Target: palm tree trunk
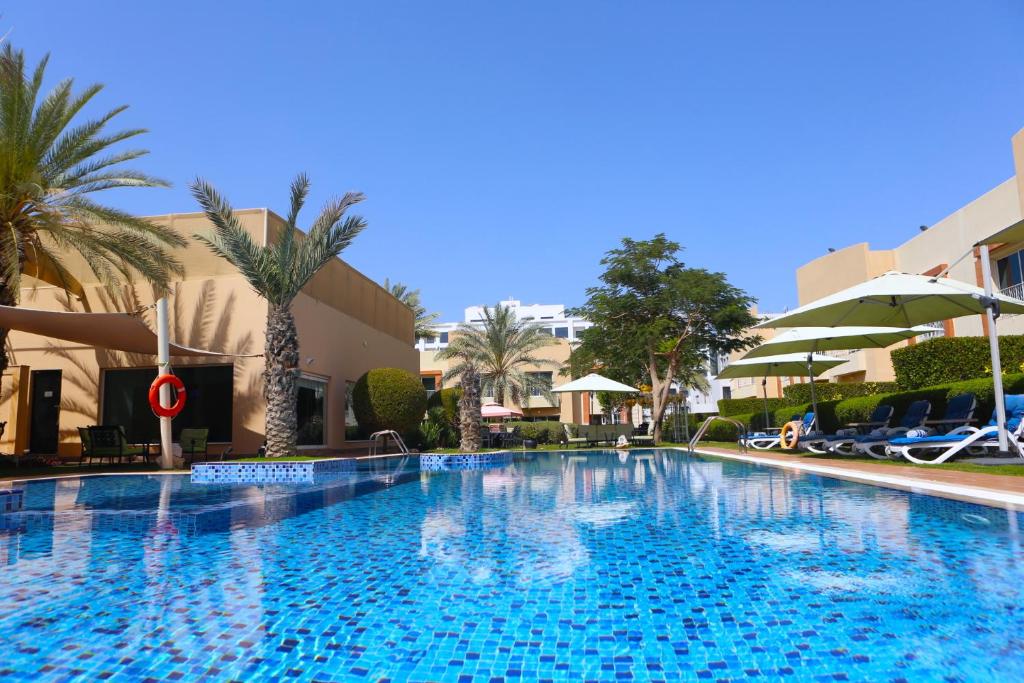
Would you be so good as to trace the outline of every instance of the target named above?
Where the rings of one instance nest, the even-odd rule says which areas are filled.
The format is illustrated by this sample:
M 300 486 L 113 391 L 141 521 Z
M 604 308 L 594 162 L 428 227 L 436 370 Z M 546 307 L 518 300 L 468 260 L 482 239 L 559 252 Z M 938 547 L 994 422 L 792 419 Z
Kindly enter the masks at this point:
M 460 448 L 461 452 L 474 452 L 480 450 L 480 431 L 481 427 L 480 414 L 480 385 L 479 376 L 475 369 L 469 368 L 462 376 L 460 382 L 462 393 L 459 400 Z
M 296 325 L 289 306 L 279 306 L 269 305 L 266 332 L 265 351 L 264 396 L 266 403 L 266 427 L 267 455 L 273 457 L 293 455 L 296 451 L 297 433 L 297 380 L 299 361 L 299 346 Z

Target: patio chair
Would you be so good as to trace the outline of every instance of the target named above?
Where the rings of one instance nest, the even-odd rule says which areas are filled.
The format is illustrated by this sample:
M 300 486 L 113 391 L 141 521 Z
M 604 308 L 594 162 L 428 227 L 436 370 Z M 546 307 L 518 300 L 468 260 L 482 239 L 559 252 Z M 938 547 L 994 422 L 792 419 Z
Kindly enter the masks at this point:
M 941 464 L 959 455 L 964 452 L 978 454 L 998 448 L 997 416 L 994 409 L 991 419 L 985 426 L 978 428 L 965 425 L 942 435 L 894 438 L 889 442 L 888 451 L 892 456 L 904 458 L 912 463 L 926 465 Z M 1005 402 L 1007 429 L 1010 433 L 1010 448 L 1016 452 L 1020 458 L 1024 458 L 1024 445 L 1020 442 L 1024 428 L 1024 395 L 1006 395 Z M 930 453 L 935 453 L 934 457 L 927 459 L 920 457 Z
M 179 444 L 181 445 L 183 458 L 190 464 L 194 463 L 197 455 L 204 457 L 208 457 L 208 434 L 209 430 L 205 428 L 183 428 L 179 436 Z
M 780 446 L 781 437 L 781 433 L 772 433 L 768 431 L 759 431 L 741 435 L 739 439 L 745 446 L 754 448 L 760 450 L 766 450 Z M 814 433 L 814 429 L 816 425 L 816 416 L 814 412 L 807 412 L 800 421 L 799 434 L 801 438 Z
M 152 455 L 148 442 L 141 445 L 132 445 L 129 441 L 122 425 L 104 425 L 100 426 L 91 426 L 87 428 L 88 435 L 83 438 L 81 465 L 86 458 L 99 459 L 102 464 L 103 458 L 107 458 L 109 463 L 113 464 L 115 458 L 120 462 L 125 459 L 130 463 L 135 456 L 141 456 L 147 463 Z
M 630 442 L 635 445 L 654 445 L 654 436 L 650 433 L 646 423 L 642 423 L 644 424 L 630 431 L 633 431 L 629 436 Z
M 580 434 L 579 429 L 582 425 L 563 423 L 562 425 L 566 440 L 567 445 L 574 445 L 578 448 L 582 445 L 588 445 L 589 443 L 588 439 Z
M 931 402 L 926 400 L 919 400 L 910 404 L 897 427 L 876 430 L 868 434 L 837 442 L 832 447 L 832 452 L 845 455 L 866 455 L 873 458 L 882 460 L 887 459 L 886 448 L 890 439 L 907 435 L 912 430 L 923 429 L 931 411 Z
M 832 443 L 849 439 L 858 435 L 864 435 L 873 430 L 887 427 L 892 417 L 894 409 L 892 405 L 883 404 L 875 407 L 867 422 L 849 423 L 846 429 L 838 431 L 833 434 L 817 434 L 800 441 L 798 447 L 815 454 L 824 454 L 829 451 Z
M 928 420 L 924 423 L 929 429 L 933 429 L 940 434 L 943 434 L 961 427 L 968 426 L 972 421 L 977 405 L 976 396 L 972 393 L 963 393 L 955 396 L 948 401 L 943 419 Z
M 492 433 L 487 425 L 485 425 L 480 427 L 480 436 L 481 448 L 490 448 L 494 442 Z

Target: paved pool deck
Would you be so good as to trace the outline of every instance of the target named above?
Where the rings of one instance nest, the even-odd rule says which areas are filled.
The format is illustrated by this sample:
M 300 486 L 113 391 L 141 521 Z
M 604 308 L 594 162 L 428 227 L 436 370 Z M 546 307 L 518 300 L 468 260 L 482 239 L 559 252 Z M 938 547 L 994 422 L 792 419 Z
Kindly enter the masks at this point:
M 962 500 L 1024 511 L 1024 476 L 1003 475 L 928 468 L 923 466 L 878 464 L 834 458 L 803 456 L 752 450 L 742 453 L 735 450 L 710 447 L 697 447 L 699 452 L 731 459 L 783 467 L 788 469 Z

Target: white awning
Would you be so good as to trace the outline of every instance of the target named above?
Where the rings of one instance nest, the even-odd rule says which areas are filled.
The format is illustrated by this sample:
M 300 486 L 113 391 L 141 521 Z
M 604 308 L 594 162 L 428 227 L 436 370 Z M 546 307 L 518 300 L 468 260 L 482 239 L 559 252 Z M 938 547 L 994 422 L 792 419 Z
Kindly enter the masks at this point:
M 157 355 L 157 335 L 136 316 L 122 313 L 60 312 L 8 306 L 0 306 L 0 328 L 21 331 L 89 346 L 133 353 Z M 178 344 L 170 343 L 170 353 L 175 356 L 212 357 L 239 356 L 239 354 L 229 354 L 192 348 Z M 251 354 L 246 357 L 254 357 L 261 354 Z

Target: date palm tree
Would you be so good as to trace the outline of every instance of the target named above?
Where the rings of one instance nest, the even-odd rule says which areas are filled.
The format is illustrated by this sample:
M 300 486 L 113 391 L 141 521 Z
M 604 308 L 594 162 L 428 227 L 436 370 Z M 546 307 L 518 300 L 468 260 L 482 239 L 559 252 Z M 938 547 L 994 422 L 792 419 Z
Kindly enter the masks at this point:
M 79 120 L 78 115 L 103 88 L 97 83 L 75 93 L 73 79 L 63 80 L 43 95 L 42 89 L 48 58 L 44 57 L 34 68 L 28 70 L 23 52 L 6 43 L 0 50 L 0 305 L 18 305 L 22 275 L 29 275 L 83 297 L 83 287 L 64 264 L 68 255 L 78 255 L 101 283 L 112 290 L 140 274 L 159 293 L 167 290 L 171 276 L 182 273 L 182 266 L 168 249 L 186 245 L 186 239 L 165 227 L 95 201 L 92 195 L 110 189 L 167 186 L 166 182 L 123 166 L 149 153 L 142 149 L 113 150 L 119 144 L 147 132 L 143 129 L 107 130 L 111 121 L 127 108 L 122 105 L 92 120 Z M 0 373 L 9 365 L 6 350 L 7 330 L 0 330 Z
M 405 284 L 398 282 L 392 283 L 386 278 L 383 287 L 413 311 L 415 318 L 415 335 L 416 339 L 425 338 L 431 338 L 436 334 L 433 325 L 439 316 L 437 312 L 429 313 L 421 301 L 421 294 L 419 289 L 411 289 Z
M 290 209 L 283 232 L 272 244 L 259 245 L 241 225 L 227 201 L 208 182 L 198 179 L 191 184 L 192 193 L 213 225 L 212 235 L 194 235 L 216 254 L 233 264 L 268 305 L 265 339 L 264 397 L 266 401 L 266 453 L 271 456 L 286 456 L 295 452 L 297 439 L 297 378 L 299 366 L 299 339 L 290 304 L 319 270 L 346 248 L 365 227 L 365 221 L 360 216 L 344 216 L 347 210 L 364 199 L 363 193 L 346 193 L 342 198 L 328 201 L 306 234 L 301 236 L 297 221 L 309 191 L 309 178 L 301 173 L 292 183 Z
M 450 340 L 448 347 L 438 352 L 437 359 L 455 361 L 446 374 L 445 378 L 461 376 L 467 363 L 475 366 L 484 385 L 490 388 L 496 402 L 503 405 L 506 397 L 520 407 L 526 407 L 531 394 L 536 393 L 554 402 L 550 384 L 535 373 L 527 372 L 525 368 L 557 366 L 553 361 L 541 358 L 535 354 L 539 349 L 555 343 L 555 339 L 538 325 L 518 320 L 513 310 L 499 303 L 492 309 L 483 306 L 483 327 L 462 324 Z

